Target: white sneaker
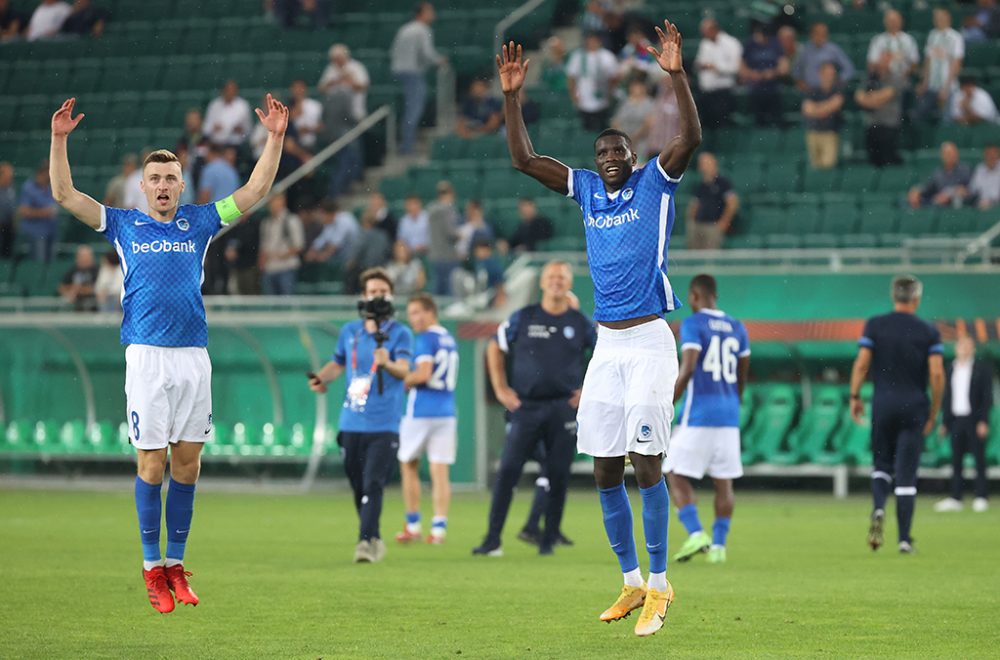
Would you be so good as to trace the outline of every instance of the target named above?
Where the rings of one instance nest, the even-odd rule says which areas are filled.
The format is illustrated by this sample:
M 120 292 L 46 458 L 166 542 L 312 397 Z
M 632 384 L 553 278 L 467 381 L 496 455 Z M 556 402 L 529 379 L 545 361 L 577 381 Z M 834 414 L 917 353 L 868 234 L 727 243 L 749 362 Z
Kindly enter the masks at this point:
M 987 511 L 989 507 L 988 500 L 984 498 L 979 497 L 974 499 L 972 504 L 972 508 L 974 512 L 983 512 Z
M 955 512 L 963 510 L 963 505 L 961 501 L 950 497 L 938 501 L 934 506 L 934 512 Z

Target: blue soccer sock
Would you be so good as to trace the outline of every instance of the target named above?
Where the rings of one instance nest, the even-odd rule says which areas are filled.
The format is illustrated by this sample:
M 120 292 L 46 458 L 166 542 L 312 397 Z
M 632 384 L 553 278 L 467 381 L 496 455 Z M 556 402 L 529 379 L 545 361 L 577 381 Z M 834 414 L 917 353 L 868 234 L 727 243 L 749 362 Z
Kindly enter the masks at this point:
M 684 527 L 689 534 L 693 534 L 704 530 L 698 515 L 696 504 L 692 503 L 680 508 L 678 512 L 678 517 Z
M 417 512 L 405 512 L 406 527 L 407 531 L 413 534 L 419 533 L 421 528 L 421 515 L 419 511 Z
M 447 518 L 444 516 L 434 516 L 432 519 L 431 535 L 437 537 L 444 537 L 447 529 Z
M 657 484 L 648 488 L 640 488 L 643 505 L 642 515 L 647 549 L 650 559 L 650 565 L 649 570 L 652 577 L 665 573 L 667 560 L 667 539 L 669 515 L 669 497 L 665 482 L 662 478 Z M 651 583 L 651 588 L 658 588 Z
M 167 545 L 166 552 L 167 564 L 181 563 L 184 557 L 186 543 L 190 529 L 193 513 L 193 506 L 196 484 L 183 484 L 171 478 L 166 499 L 166 505 L 165 518 L 167 526 Z
M 622 572 L 627 574 L 637 570 L 639 566 L 633 532 L 633 518 L 630 504 L 624 483 L 605 489 L 599 489 L 600 499 L 606 532 L 613 551 L 617 555 Z
M 715 519 L 713 526 L 713 545 L 721 546 L 725 546 L 730 527 L 731 519 L 730 517 L 719 517 Z
M 135 481 L 134 494 L 142 544 L 144 564 L 158 563 L 161 561 L 160 542 L 161 516 L 162 505 L 161 498 L 161 484 L 149 484 L 137 476 Z

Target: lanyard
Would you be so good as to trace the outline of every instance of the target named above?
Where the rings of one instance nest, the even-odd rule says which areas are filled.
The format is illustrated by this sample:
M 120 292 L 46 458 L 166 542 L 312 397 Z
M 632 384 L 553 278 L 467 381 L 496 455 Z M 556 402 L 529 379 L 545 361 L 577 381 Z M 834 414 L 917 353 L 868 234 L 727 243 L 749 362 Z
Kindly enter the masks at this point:
M 352 366 L 352 377 L 357 376 L 357 347 L 364 329 L 363 327 L 356 332 L 352 348 L 352 356 L 351 360 Z M 377 371 L 377 366 L 373 357 L 371 368 L 369 373 L 373 374 Z

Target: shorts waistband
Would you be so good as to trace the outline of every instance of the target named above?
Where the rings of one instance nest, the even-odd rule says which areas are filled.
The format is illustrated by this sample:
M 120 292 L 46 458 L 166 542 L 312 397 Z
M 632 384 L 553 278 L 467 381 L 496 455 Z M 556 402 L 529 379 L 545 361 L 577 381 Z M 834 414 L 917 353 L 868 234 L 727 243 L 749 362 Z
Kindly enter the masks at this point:
M 602 339 L 617 340 L 629 340 L 637 338 L 657 336 L 661 336 L 665 331 L 672 335 L 668 323 L 663 318 L 658 318 L 645 323 L 628 328 L 620 329 L 615 329 L 602 325 L 598 324 L 598 334 Z

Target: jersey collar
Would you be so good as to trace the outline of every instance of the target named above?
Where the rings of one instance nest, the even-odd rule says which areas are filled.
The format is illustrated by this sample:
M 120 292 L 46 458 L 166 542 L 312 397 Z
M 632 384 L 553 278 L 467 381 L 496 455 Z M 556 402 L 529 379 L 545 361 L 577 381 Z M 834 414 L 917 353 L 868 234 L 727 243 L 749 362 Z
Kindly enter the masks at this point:
M 723 311 L 716 309 L 703 309 L 699 311 L 711 316 L 718 317 L 723 317 L 726 315 Z

